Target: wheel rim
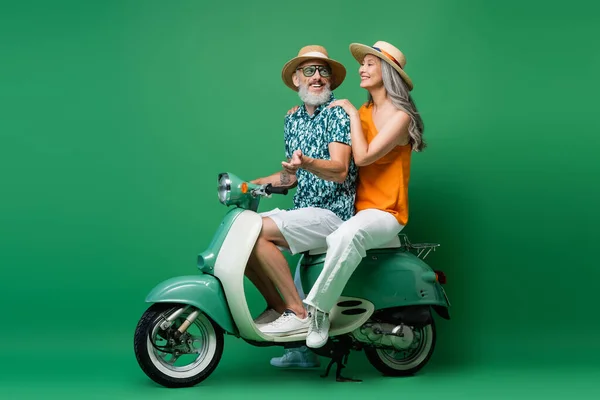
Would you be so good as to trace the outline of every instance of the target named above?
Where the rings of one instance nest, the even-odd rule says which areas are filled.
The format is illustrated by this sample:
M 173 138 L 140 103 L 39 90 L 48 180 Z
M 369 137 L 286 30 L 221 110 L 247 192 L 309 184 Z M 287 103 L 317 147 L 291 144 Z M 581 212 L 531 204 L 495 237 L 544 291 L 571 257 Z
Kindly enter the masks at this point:
M 217 349 L 217 337 L 213 326 L 210 321 L 204 314 L 200 314 L 196 319 L 189 327 L 185 333 L 189 333 L 189 338 L 186 342 L 190 350 L 194 352 L 190 354 L 182 352 L 179 356 L 158 350 L 151 341 L 152 340 L 159 346 L 166 346 L 168 341 L 158 335 L 162 319 L 157 320 L 150 334 L 147 339 L 147 350 L 151 361 L 156 368 L 164 374 L 174 378 L 188 378 L 196 375 L 205 370 L 213 359 Z M 192 311 L 185 312 L 175 320 L 174 327 L 179 327 L 184 320 Z
M 391 368 L 398 370 L 408 370 L 416 367 L 425 360 L 433 344 L 433 330 L 430 324 L 425 327 L 414 331 L 415 339 L 413 343 L 409 348 L 404 350 L 386 349 L 377 349 L 376 352 L 381 361 Z

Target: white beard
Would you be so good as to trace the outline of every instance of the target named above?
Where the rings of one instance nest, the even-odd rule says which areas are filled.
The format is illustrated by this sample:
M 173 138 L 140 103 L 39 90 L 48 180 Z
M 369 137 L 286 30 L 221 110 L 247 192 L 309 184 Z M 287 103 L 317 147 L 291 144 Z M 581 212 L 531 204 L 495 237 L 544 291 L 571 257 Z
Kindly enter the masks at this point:
M 330 85 L 331 84 L 327 83 L 323 91 L 319 94 L 313 94 L 308 91 L 308 85 L 300 84 L 299 89 L 299 96 L 304 103 L 313 106 L 319 106 L 327 102 L 331 95 Z

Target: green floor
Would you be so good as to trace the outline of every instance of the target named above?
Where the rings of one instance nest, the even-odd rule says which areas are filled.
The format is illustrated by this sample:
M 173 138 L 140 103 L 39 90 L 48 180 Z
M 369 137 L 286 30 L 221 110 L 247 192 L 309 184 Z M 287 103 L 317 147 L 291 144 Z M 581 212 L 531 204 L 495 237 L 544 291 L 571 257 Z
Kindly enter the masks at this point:
M 236 339 L 226 338 L 224 356 L 215 373 L 197 387 L 185 389 L 165 389 L 153 383 L 138 368 L 126 335 L 115 337 L 86 338 L 79 335 L 73 340 L 54 341 L 52 345 L 24 338 L 8 348 L 0 376 L 0 399 L 204 399 L 220 396 L 224 398 L 305 399 L 331 397 L 337 399 L 371 398 L 386 395 L 391 398 L 438 399 L 442 396 L 452 399 L 524 399 L 528 398 L 563 399 L 568 396 L 584 399 L 600 399 L 600 364 L 592 362 L 567 364 L 552 361 L 552 355 L 548 356 L 547 362 L 530 362 L 514 353 L 514 361 L 496 364 L 468 364 L 462 361 L 439 363 L 435 358 L 418 376 L 407 378 L 386 378 L 370 367 L 362 353 L 353 353 L 344 375 L 364 380 L 360 383 L 337 383 L 332 376 L 325 379 L 319 377 L 325 366 L 317 370 L 277 370 L 268 364 L 269 357 L 280 353 L 278 348 L 254 348 Z M 85 352 L 85 341 L 103 344 Z M 244 355 L 241 359 L 237 357 L 240 353 Z

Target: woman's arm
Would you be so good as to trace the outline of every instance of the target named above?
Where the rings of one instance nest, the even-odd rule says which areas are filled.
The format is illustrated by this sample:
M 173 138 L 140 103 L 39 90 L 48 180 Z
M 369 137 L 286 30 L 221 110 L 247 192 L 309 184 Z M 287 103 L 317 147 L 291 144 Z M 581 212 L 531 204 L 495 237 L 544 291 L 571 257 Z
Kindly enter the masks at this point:
M 365 166 L 371 164 L 386 155 L 396 146 L 405 142 L 408 135 L 408 128 L 410 121 L 410 117 L 405 113 L 400 110 L 394 113 L 377 134 L 369 145 L 362 130 L 362 126 L 358 110 L 347 100 L 336 100 L 329 105 L 329 107 L 340 106 L 347 112 L 350 117 L 351 129 L 352 151 L 354 156 L 354 160 L 357 166 Z

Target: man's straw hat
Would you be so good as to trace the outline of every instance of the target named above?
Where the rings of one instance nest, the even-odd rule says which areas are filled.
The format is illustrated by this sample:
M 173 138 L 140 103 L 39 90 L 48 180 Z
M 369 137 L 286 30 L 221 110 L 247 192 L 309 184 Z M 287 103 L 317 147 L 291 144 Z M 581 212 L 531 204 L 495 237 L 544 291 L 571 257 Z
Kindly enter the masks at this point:
M 332 75 L 330 78 L 330 89 L 333 90 L 340 86 L 344 80 L 346 75 L 346 68 L 339 62 L 329 58 L 327 51 L 324 47 L 317 45 L 308 45 L 299 50 L 298 56 L 292 59 L 285 64 L 282 70 L 282 78 L 285 84 L 294 91 L 298 91 L 298 87 L 295 86 L 293 82 L 292 77 L 299 65 L 308 60 L 320 59 L 326 62 L 332 69 Z

